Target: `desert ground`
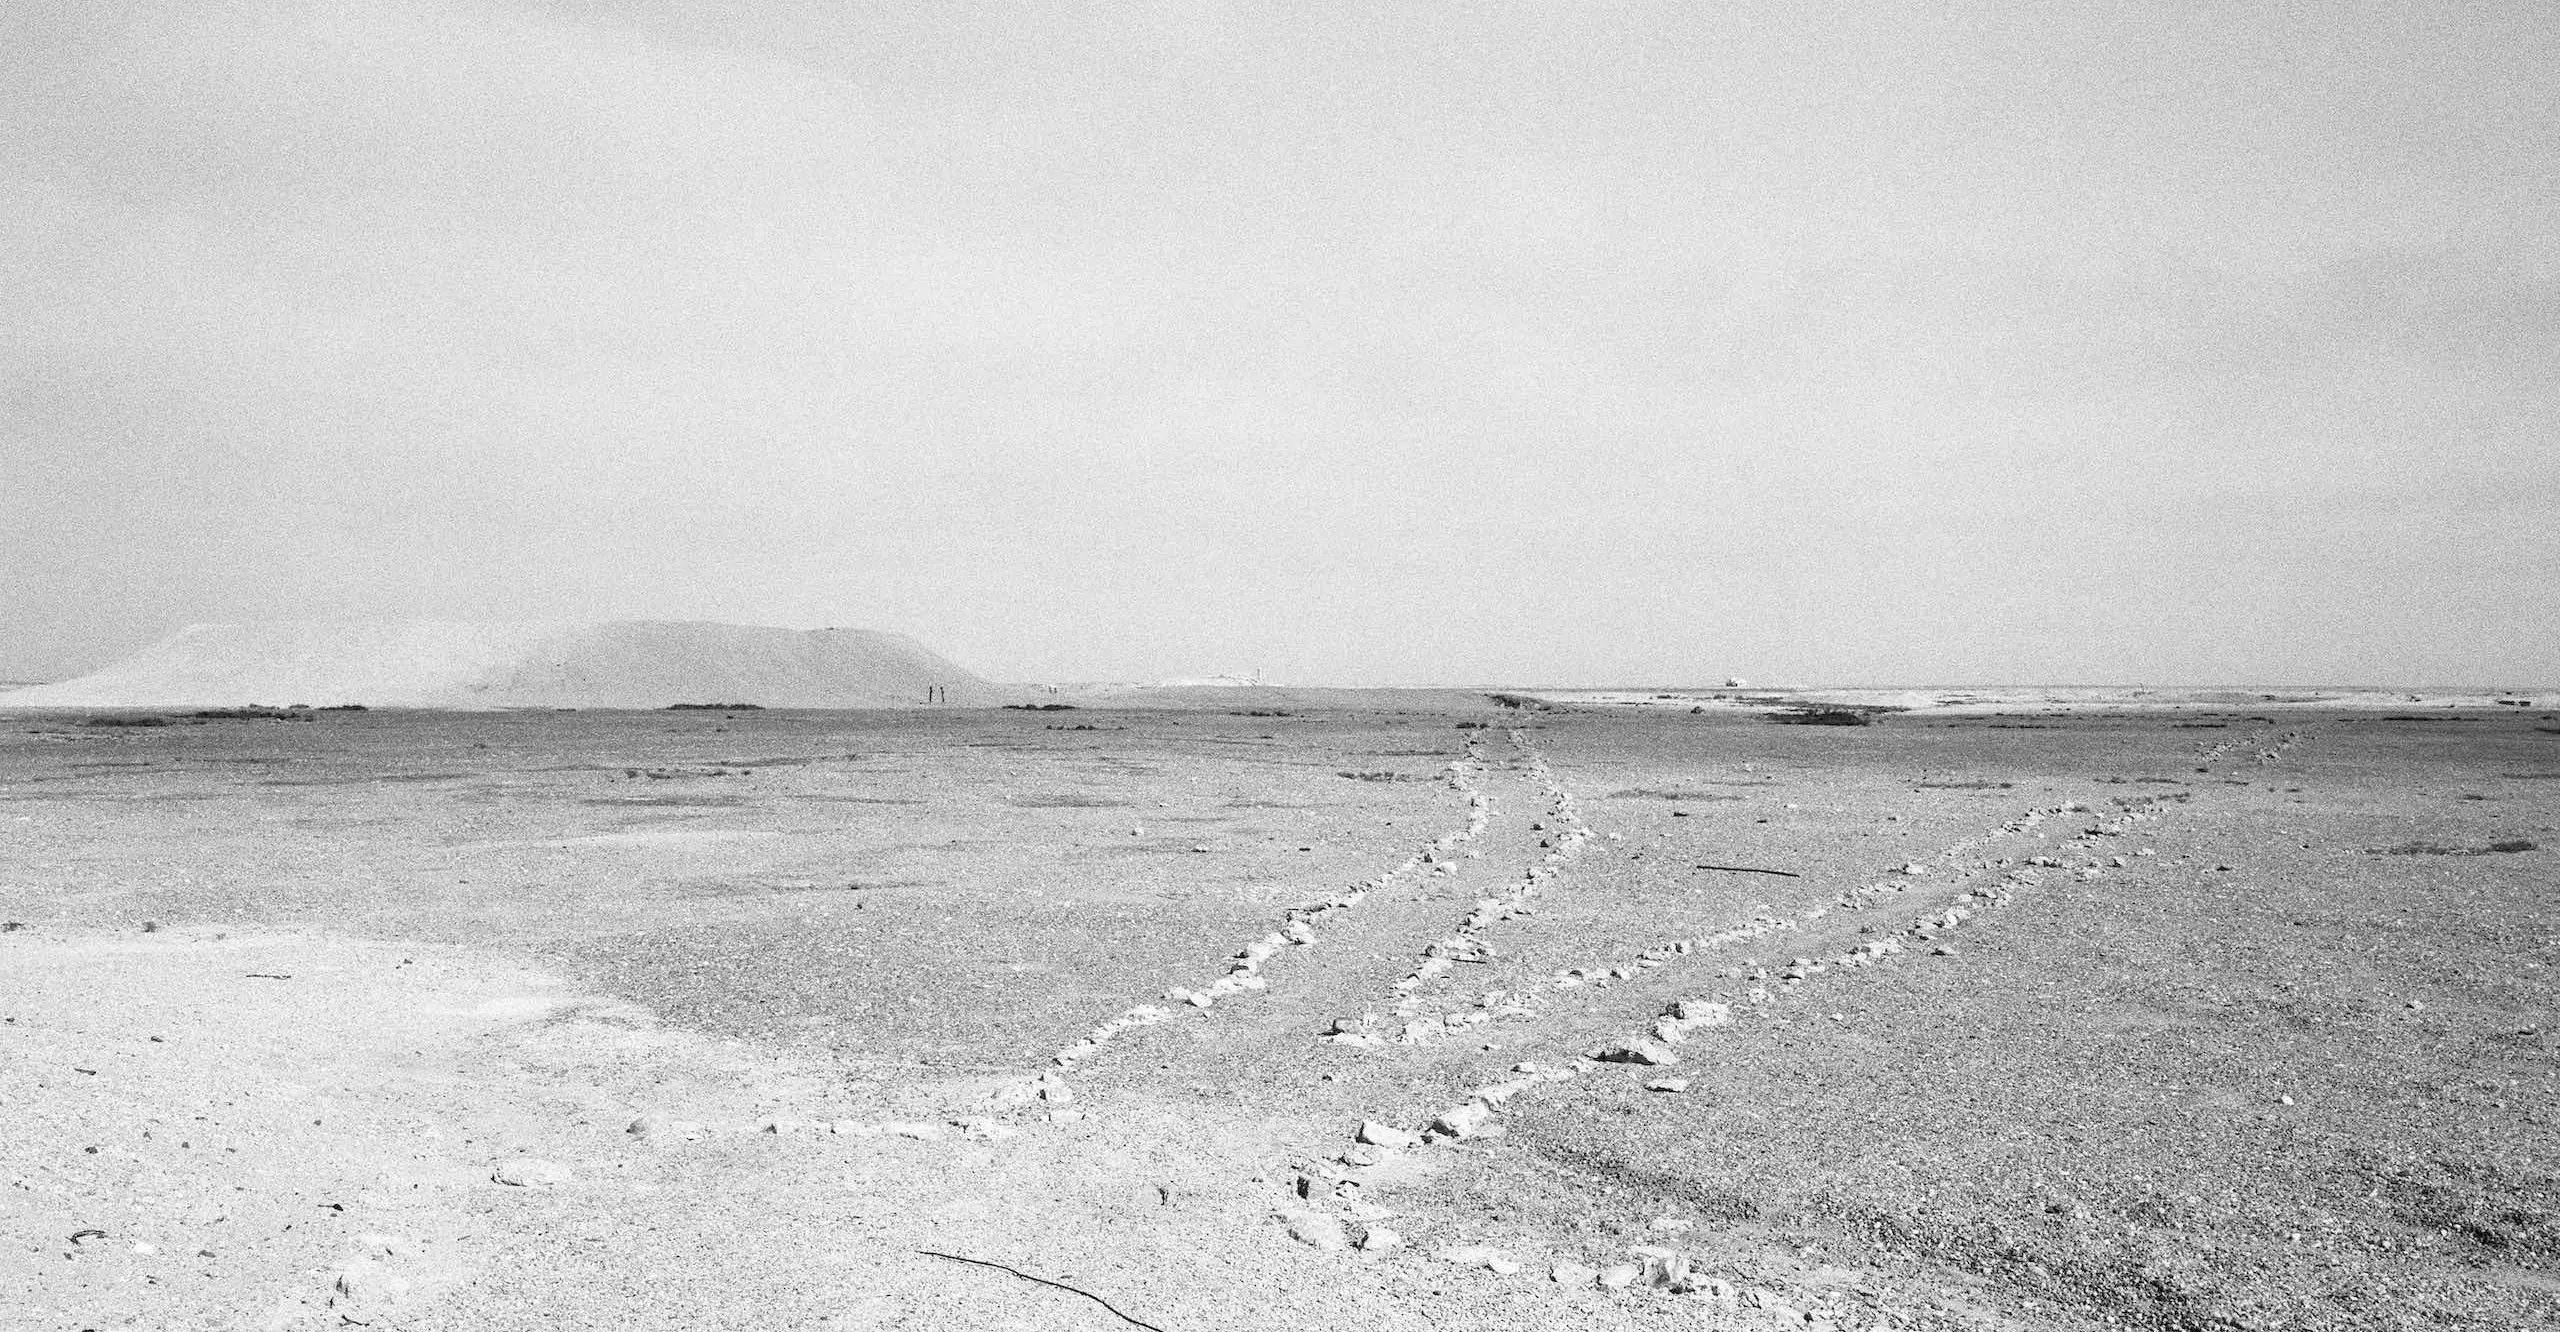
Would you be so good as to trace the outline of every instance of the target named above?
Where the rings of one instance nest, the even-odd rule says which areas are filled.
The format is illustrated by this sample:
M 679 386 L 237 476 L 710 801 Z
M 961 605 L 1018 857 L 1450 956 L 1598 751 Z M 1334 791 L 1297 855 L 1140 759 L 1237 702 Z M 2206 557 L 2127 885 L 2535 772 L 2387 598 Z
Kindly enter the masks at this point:
M 2517 1329 L 2560 1326 L 2559 723 L 2545 706 L 2066 705 L 1893 713 L 1868 726 L 1775 725 L 1762 713 L 1665 697 L 1302 696 L 1190 691 L 1167 707 L 1104 695 L 1058 710 L 329 712 L 301 720 L 22 714 L 0 731 L 0 1325 L 12 1329 L 1376 1328 Z

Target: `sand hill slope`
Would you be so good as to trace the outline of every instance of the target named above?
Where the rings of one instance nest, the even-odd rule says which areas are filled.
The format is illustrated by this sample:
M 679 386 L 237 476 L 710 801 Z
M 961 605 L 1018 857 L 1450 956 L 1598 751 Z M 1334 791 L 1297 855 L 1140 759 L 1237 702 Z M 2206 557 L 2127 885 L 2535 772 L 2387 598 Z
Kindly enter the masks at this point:
M 855 629 L 802 630 L 674 621 L 466 623 L 430 621 L 308 621 L 193 625 L 132 656 L 73 680 L 0 693 L 0 708 L 221 706 L 249 703 L 488 709 L 524 707 L 655 708 L 678 703 L 740 702 L 772 707 L 837 708 L 918 705 L 937 684 L 952 705 L 989 704 L 1012 697 L 902 635 Z

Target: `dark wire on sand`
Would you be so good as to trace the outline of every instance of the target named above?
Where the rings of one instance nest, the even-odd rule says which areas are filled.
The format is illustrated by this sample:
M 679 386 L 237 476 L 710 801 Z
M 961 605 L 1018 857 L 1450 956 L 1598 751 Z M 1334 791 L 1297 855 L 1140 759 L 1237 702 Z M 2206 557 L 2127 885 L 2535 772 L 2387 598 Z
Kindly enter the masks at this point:
M 919 1254 L 1000 1270 L 1034 1283 L 1066 1291 L 1093 1301 L 1124 1321 L 1150 1332 L 1167 1332 L 1167 1330 L 1122 1311 L 1101 1296 L 1061 1282 L 1037 1276 L 1002 1263 L 927 1249 L 919 1249 Z

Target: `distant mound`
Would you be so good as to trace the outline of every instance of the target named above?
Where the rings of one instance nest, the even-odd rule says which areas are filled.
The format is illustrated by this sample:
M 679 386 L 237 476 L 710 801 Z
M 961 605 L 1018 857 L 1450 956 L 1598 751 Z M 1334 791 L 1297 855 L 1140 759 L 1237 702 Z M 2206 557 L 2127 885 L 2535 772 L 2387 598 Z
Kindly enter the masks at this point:
M 941 703 L 984 706 L 1019 696 L 993 686 L 902 635 L 856 629 L 801 630 L 676 621 L 462 623 L 433 621 L 307 621 L 194 625 L 121 661 L 76 679 L 0 693 L 0 708 L 202 707 L 253 703 L 477 709 L 576 707 L 654 709 L 709 700 L 737 700 L 771 708 L 862 708 L 923 705 L 934 685 Z

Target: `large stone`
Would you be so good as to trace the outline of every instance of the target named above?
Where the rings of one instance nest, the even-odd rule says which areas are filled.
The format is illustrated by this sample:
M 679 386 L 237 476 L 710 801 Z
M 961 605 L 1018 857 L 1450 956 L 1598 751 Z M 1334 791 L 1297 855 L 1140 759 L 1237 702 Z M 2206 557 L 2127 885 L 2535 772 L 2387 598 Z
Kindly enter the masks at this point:
M 1604 1047 L 1595 1053 L 1593 1057 L 1603 1062 L 1623 1063 L 1650 1066 L 1672 1065 L 1679 1063 L 1679 1055 L 1667 1046 L 1651 1040 L 1638 1040 Z
M 1329 1216 L 1309 1211 L 1294 1211 L 1283 1214 L 1284 1228 L 1291 1238 L 1322 1251 L 1339 1252 L 1350 1247 L 1350 1239 L 1341 1222 Z
M 1432 1133 L 1443 1136 L 1462 1139 L 1481 1133 L 1492 1118 L 1493 1110 L 1481 1101 L 1471 1101 L 1445 1111 L 1435 1118 L 1431 1126 Z
M 1409 1148 L 1418 1144 L 1420 1138 L 1411 1132 L 1373 1121 L 1366 1121 L 1360 1127 L 1355 1139 L 1360 1143 L 1391 1149 Z

